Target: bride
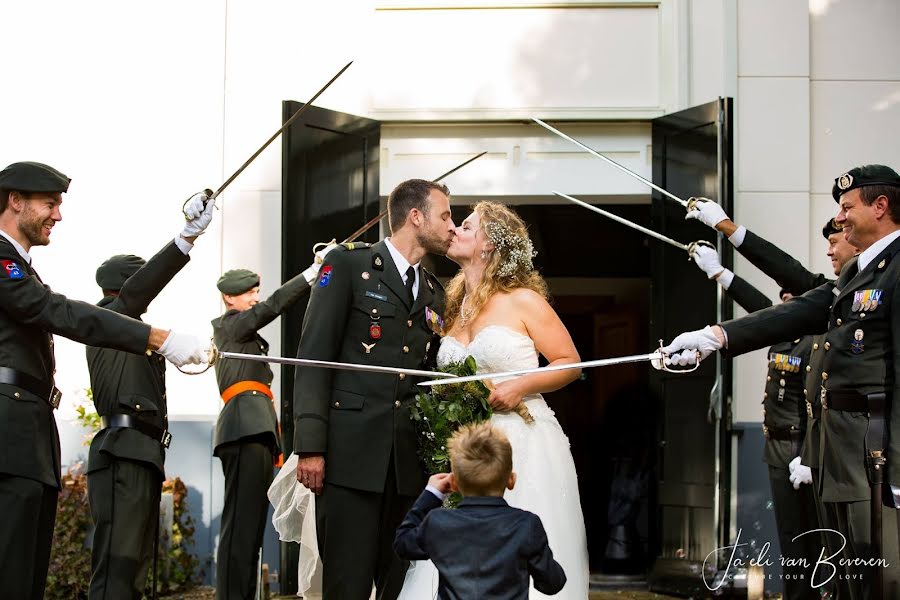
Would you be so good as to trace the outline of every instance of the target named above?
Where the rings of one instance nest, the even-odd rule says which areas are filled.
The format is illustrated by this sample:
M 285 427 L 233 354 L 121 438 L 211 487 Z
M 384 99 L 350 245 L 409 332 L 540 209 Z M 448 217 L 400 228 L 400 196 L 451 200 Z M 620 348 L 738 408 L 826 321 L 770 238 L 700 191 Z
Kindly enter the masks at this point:
M 481 374 L 538 367 L 538 353 L 553 365 L 577 362 L 579 358 L 569 333 L 547 301 L 547 285 L 532 266 L 533 248 L 523 221 L 510 209 L 495 202 L 480 202 L 458 228 L 446 256 L 462 267 L 448 285 L 444 324 L 446 333 L 437 356 L 439 366 L 473 356 Z M 584 600 L 588 593 L 588 562 L 586 538 L 574 464 L 567 437 L 541 394 L 562 388 L 580 375 L 578 368 L 492 381 L 489 400 L 495 411 L 491 421 L 505 432 L 512 445 L 517 485 L 504 496 L 509 505 L 530 511 L 541 517 L 555 559 L 563 566 L 568 582 L 556 598 Z M 400 600 L 420 600 L 436 596 L 438 573 L 429 560 L 412 563 L 405 580 Z M 529 423 L 514 410 L 523 402 L 534 421 Z M 546 597 L 532 588 L 530 598 Z

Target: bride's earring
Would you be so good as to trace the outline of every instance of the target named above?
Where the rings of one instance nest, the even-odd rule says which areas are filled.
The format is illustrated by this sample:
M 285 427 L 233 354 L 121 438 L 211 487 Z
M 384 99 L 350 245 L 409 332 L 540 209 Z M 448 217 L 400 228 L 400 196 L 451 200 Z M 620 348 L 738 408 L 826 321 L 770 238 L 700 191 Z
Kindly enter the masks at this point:
M 487 254 L 485 250 L 482 250 L 481 254 L 481 258 L 484 259 L 487 257 Z

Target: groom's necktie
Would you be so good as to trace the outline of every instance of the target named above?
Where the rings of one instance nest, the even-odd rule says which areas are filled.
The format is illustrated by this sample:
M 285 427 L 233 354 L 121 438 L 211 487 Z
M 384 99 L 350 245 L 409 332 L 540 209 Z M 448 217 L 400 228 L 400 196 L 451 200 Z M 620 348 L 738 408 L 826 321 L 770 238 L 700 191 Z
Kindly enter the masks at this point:
M 416 272 L 414 267 L 410 266 L 406 272 L 406 280 L 405 285 L 409 302 L 410 308 L 414 304 L 414 300 L 413 287 L 415 283 L 416 277 Z

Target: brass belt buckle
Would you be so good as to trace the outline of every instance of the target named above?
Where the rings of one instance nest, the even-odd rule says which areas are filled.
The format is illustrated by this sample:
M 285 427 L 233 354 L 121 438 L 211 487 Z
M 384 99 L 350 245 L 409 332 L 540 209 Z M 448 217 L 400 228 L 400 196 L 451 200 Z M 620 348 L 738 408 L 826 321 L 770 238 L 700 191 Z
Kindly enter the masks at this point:
M 827 409 L 829 408 L 827 404 L 827 392 L 826 388 L 823 386 L 821 387 L 820 396 L 820 401 L 823 408 L 823 409 Z

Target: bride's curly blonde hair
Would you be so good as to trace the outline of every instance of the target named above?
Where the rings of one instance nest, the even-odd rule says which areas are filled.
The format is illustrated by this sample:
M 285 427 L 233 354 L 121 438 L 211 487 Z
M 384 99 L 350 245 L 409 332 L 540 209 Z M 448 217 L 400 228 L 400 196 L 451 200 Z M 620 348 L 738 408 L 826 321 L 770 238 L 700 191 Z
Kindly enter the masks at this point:
M 497 202 L 481 201 L 472 208 L 480 216 L 480 228 L 494 246 L 482 276 L 481 282 L 474 294 L 466 300 L 466 320 L 474 319 L 494 294 L 522 288 L 533 290 L 546 299 L 550 298 L 546 282 L 533 267 L 532 258 L 536 255 L 525 224 L 513 210 Z M 464 272 L 460 270 L 447 286 L 445 316 L 444 314 L 445 331 L 450 331 L 461 314 L 463 301 L 466 297 Z

